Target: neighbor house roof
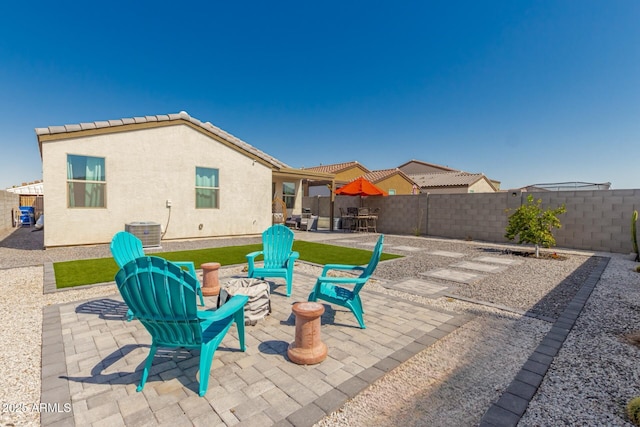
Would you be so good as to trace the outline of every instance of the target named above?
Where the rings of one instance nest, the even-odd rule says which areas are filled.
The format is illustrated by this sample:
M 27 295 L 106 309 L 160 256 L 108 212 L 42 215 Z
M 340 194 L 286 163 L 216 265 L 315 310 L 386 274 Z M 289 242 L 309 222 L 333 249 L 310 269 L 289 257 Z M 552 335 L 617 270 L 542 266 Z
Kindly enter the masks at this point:
M 334 164 L 314 166 L 315 167 L 301 168 L 305 170 L 326 173 L 337 174 L 345 170 L 347 170 L 353 167 L 358 166 L 362 169 L 368 171 L 368 169 L 357 161 L 347 162 Z
M 397 168 L 391 168 L 393 169 L 388 169 L 372 171 L 364 175 L 364 178 L 374 183 L 379 182 L 394 175 L 398 175 L 403 177 L 409 182 L 414 183 L 413 179 L 399 169 Z
M 42 181 L 36 181 L 31 183 L 24 183 L 19 186 L 15 186 L 11 188 L 7 188 L 6 191 L 12 193 L 28 195 L 39 195 L 44 194 L 44 185 Z
M 445 166 L 426 162 L 414 159 L 413 159 L 409 161 L 402 164 L 397 167 L 401 169 L 406 166 L 413 163 L 416 164 L 427 166 L 429 167 L 443 170 L 445 173 L 446 171 L 453 172 L 459 172 L 459 170 L 455 169 Z
M 453 172 L 448 172 L 425 174 L 419 174 L 411 175 L 411 178 L 422 188 L 446 187 L 459 186 L 470 186 L 483 179 L 485 179 L 493 186 L 494 186 L 491 180 L 487 179 L 484 174 L 478 173 L 470 173 L 458 171 Z
M 186 124 L 196 129 L 212 136 L 217 140 L 267 164 L 276 169 L 293 169 L 288 165 L 208 122 L 204 122 L 192 117 L 185 111 L 179 112 L 181 113 L 128 118 L 58 126 L 52 126 L 35 129 L 39 144 L 40 151 L 42 156 L 42 142 L 89 134 L 100 134 L 123 131 L 127 131 L 158 126 L 163 126 L 179 124 Z

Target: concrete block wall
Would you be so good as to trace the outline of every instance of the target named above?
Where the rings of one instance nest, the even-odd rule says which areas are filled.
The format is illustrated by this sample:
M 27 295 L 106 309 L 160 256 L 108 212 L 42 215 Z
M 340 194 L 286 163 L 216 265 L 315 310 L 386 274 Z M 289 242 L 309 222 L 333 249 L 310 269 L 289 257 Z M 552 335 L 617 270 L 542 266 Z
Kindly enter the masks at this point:
M 567 212 L 559 217 L 563 227 L 554 233 L 558 246 L 579 249 L 625 253 L 629 253 L 633 251 L 631 236 L 631 219 L 634 210 L 640 210 L 640 189 L 635 189 L 625 190 L 570 191 L 546 193 L 532 193 L 537 198 L 541 199 L 543 207 L 555 207 L 565 203 Z
M 508 215 L 505 210 L 519 206 L 508 193 L 479 193 L 477 194 L 444 194 L 428 195 L 428 227 L 425 234 L 432 236 L 498 242 L 505 242 L 508 240 L 503 237 L 508 220 Z
M 12 219 L 12 209 L 19 207 L 19 195 L 2 190 L 0 190 L 0 232 L 3 232 L 12 228 L 13 228 Z
M 631 217 L 634 209 L 640 211 L 640 189 L 624 190 L 564 191 L 531 193 L 513 192 L 458 194 L 428 194 L 365 198 L 361 203 L 365 206 L 381 208 L 377 226 L 379 232 L 392 234 L 421 235 L 502 243 L 508 242 L 504 235 L 510 214 L 527 200 L 527 195 L 533 195 L 536 200 L 541 198 L 543 209 L 566 205 L 567 212 L 559 217 L 563 227 L 553 231 L 558 247 L 622 253 L 632 252 L 631 233 Z M 360 202 L 359 198 L 338 196 L 335 203 L 335 216 L 340 217 L 339 207 L 358 206 Z M 329 215 L 329 197 L 312 198 L 319 208 L 321 216 Z M 309 207 L 310 200 L 305 200 L 302 206 Z
M 377 222 L 377 231 L 392 234 L 419 235 L 425 233 L 426 227 L 426 211 L 423 205 L 424 200 L 418 196 L 408 195 L 398 195 L 386 197 L 371 197 L 366 200 L 365 206 L 380 209 Z

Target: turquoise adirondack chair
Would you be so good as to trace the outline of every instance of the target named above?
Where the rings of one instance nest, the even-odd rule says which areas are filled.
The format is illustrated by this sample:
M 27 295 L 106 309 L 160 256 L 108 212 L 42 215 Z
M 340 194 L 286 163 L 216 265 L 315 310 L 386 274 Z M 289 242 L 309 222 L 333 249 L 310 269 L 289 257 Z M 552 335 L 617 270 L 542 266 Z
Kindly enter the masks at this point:
M 350 265 L 334 264 L 326 264 L 313 289 L 308 298 L 308 301 L 316 301 L 319 299 L 334 304 L 348 308 L 352 311 L 362 329 L 366 328 L 363 317 L 364 312 L 361 299 L 359 294 L 361 290 L 376 269 L 382 253 L 384 235 L 380 235 L 369 262 L 366 267 Z M 361 271 L 362 273 L 357 277 L 330 277 L 326 275 L 330 270 L 353 271 Z M 337 285 L 353 285 L 352 289 Z
M 280 277 L 286 279 L 286 294 L 288 298 L 291 294 L 292 288 L 293 272 L 295 260 L 299 258 L 299 253 L 292 250 L 294 238 L 294 233 L 287 227 L 281 224 L 277 224 L 270 227 L 262 233 L 263 250 L 250 253 L 246 255 L 248 262 L 248 278 Z M 259 268 L 255 268 L 255 258 L 262 254 L 264 258 L 264 266 Z
M 130 261 L 145 255 L 141 240 L 134 235 L 126 231 L 122 231 L 115 234 L 110 245 L 111 252 L 116 263 L 121 268 Z M 197 287 L 197 294 L 200 300 L 201 306 L 205 306 L 200 283 L 197 278 L 194 262 L 172 262 L 185 269 L 196 279 Z M 128 321 L 132 320 L 133 315 L 130 309 L 127 314 Z
M 248 296 L 240 295 L 234 296 L 216 311 L 198 311 L 196 304 L 196 292 L 197 282 L 193 276 L 176 265 L 161 258 L 148 256 L 137 258 L 124 265 L 115 276 L 115 281 L 124 300 L 138 319 L 152 336 L 152 343 L 137 390 L 139 393 L 144 387 L 155 355 L 158 347 L 174 348 L 179 347 L 200 349 L 200 372 L 199 395 L 204 396 L 207 392 L 210 369 L 214 354 L 223 339 L 233 323 L 237 325 L 240 349 L 245 352 L 244 315 L 244 306 L 248 300 Z

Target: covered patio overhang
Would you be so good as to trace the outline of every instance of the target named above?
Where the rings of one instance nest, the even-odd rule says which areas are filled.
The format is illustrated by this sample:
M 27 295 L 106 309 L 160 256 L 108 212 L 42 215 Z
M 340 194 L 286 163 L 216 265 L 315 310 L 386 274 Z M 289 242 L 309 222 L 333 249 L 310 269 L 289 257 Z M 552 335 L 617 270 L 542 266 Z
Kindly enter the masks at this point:
M 331 206 L 330 213 L 330 230 L 333 231 L 333 223 L 334 219 L 333 210 L 335 198 L 335 191 L 336 185 L 335 178 L 335 174 L 311 171 L 302 169 L 288 168 L 282 168 L 277 170 L 274 170 L 272 175 L 274 179 L 296 181 L 300 180 L 304 189 L 306 189 L 311 182 L 315 185 L 327 185 L 331 191 L 331 197 L 330 202 Z

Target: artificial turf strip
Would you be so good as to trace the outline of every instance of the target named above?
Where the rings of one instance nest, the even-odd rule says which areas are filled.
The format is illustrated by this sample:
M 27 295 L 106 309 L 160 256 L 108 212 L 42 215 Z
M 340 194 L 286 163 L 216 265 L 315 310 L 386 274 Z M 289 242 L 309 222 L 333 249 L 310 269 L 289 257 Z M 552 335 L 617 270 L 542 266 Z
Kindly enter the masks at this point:
M 112 258 L 101 258 L 53 263 L 57 288 L 65 288 L 98 283 L 112 282 L 119 268 Z M 293 250 L 300 252 L 300 260 L 322 265 L 327 264 L 335 264 L 362 265 L 367 264 L 371 256 L 371 251 L 304 241 L 294 241 Z M 222 247 L 173 252 L 148 253 L 151 255 L 161 257 L 171 261 L 193 261 L 197 269 L 202 264 L 208 262 L 219 262 L 222 266 L 247 263 L 246 255 L 251 252 L 261 250 L 262 244 Z M 400 257 L 400 255 L 382 253 L 381 260 L 391 259 Z

